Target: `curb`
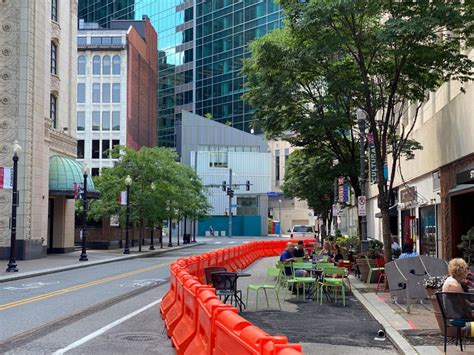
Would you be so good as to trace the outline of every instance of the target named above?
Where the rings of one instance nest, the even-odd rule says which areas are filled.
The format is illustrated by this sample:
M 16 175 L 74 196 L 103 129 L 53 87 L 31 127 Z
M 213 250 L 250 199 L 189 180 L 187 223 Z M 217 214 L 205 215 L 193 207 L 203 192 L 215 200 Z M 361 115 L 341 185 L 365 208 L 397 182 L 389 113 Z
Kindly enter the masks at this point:
M 402 354 L 413 355 L 419 354 L 415 347 L 410 344 L 390 323 L 377 308 L 372 305 L 369 300 L 367 300 L 365 296 L 353 287 L 352 291 L 354 295 L 362 304 L 375 320 L 381 324 L 385 330 L 386 334 L 389 339 L 394 345 Z
M 168 249 L 152 251 L 148 251 L 144 253 L 125 256 L 121 256 L 97 261 L 88 262 L 81 264 L 68 265 L 64 266 L 28 272 L 21 274 L 0 277 L 0 283 L 24 279 L 56 273 L 82 268 L 90 267 L 98 265 L 140 258 L 151 257 L 158 255 L 167 253 L 173 251 L 189 248 L 207 244 L 204 242 L 198 242 Z

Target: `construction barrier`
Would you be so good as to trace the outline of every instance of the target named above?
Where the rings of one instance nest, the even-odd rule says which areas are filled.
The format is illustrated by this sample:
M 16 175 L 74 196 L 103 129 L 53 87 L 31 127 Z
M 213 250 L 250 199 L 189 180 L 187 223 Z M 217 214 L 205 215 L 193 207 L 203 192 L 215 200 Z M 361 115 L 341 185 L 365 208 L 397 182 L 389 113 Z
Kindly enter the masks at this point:
M 170 267 L 170 288 L 161 303 L 160 310 L 167 334 L 170 338 L 177 354 L 202 355 L 294 355 L 302 353 L 301 344 L 289 344 L 285 336 L 271 336 L 239 315 L 235 307 L 225 304 L 216 296 L 214 288 L 205 284 L 204 269 L 210 266 L 223 266 L 232 271 L 244 269 L 260 258 L 279 255 L 285 248 L 287 241 L 283 240 L 257 241 L 205 253 L 199 256 L 177 259 Z

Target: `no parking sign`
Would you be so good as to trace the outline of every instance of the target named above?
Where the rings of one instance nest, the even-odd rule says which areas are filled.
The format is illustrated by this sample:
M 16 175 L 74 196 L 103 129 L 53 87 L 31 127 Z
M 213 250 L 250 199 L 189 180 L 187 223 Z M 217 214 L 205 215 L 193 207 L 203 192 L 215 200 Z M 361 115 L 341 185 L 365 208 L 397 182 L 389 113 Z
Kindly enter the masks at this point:
M 366 210 L 366 197 L 364 196 L 359 196 L 358 199 L 358 216 L 365 216 L 367 215 Z

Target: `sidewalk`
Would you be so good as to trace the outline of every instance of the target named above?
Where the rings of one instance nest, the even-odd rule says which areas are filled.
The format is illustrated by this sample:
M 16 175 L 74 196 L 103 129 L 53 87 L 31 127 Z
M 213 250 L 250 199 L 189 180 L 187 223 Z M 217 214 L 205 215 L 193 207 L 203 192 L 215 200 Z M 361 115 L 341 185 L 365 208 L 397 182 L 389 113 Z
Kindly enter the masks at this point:
M 138 258 L 151 257 L 177 250 L 189 248 L 205 244 L 209 241 L 209 238 L 199 238 L 199 242 L 177 246 L 174 241 L 173 247 L 167 247 L 167 242 L 163 244 L 163 249 L 160 249 L 159 243 L 155 244 L 155 251 L 149 251 L 149 245 L 142 246 L 142 252 L 138 252 L 138 246 L 130 248 L 130 255 L 123 255 L 123 249 L 97 250 L 87 250 L 88 261 L 79 261 L 81 250 L 63 254 L 48 254 L 46 258 L 27 260 L 17 260 L 17 263 L 19 271 L 14 273 L 6 273 L 6 267 L 9 260 L 3 260 L 4 264 L 0 272 L 0 283 L 54 273 L 97 265 Z
M 378 321 L 384 326 L 387 335 L 402 353 L 413 354 L 432 355 L 443 354 L 443 348 L 444 340 L 439 330 L 437 322 L 433 313 L 431 303 L 427 300 L 422 304 L 418 303 L 411 306 L 410 313 L 407 313 L 406 305 L 400 304 L 395 304 L 392 300 L 389 292 L 381 292 L 374 294 L 375 284 L 367 285 L 351 275 L 351 283 L 356 297 L 360 300 L 373 316 Z M 472 341 L 468 340 L 468 345 L 464 352 L 461 352 L 459 346 L 456 346 L 453 341 L 448 340 L 448 353 L 457 355 L 460 354 L 473 354 L 474 352 Z

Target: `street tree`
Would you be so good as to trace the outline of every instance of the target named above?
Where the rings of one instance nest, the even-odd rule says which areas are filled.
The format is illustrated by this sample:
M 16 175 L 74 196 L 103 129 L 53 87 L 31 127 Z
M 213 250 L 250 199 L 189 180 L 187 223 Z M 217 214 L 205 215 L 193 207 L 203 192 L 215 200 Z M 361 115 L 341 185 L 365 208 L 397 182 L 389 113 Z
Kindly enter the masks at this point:
M 337 166 L 334 165 L 330 154 L 313 154 L 303 149 L 301 150 L 296 150 L 290 154 L 286 167 L 285 180 L 282 186 L 282 190 L 286 196 L 306 201 L 309 207 L 322 219 L 324 228 L 321 231 L 321 236 L 324 240 L 327 230 L 330 234 L 330 229 L 332 218 L 332 206 L 334 199 L 334 176 L 338 175 Z
M 125 179 L 128 175 L 133 179 L 130 191 L 131 217 L 131 223 L 135 226 L 139 226 L 141 230 L 146 226 L 150 228 L 157 227 L 161 230 L 162 226 L 162 221 L 177 217 L 174 209 L 186 211 L 194 208 L 200 216 L 206 214 L 209 207 L 201 181 L 192 169 L 182 165 L 176 161 L 176 153 L 164 148 L 153 148 L 143 147 L 137 150 L 117 145 L 111 152 L 112 157 L 116 157 L 117 161 L 113 167 L 102 170 L 102 174 L 95 179 L 96 188 L 100 193 L 100 198 L 91 205 L 91 214 L 96 220 L 113 215 L 120 215 L 121 225 L 125 218 L 125 208 L 118 203 L 118 194 L 126 189 Z
M 446 81 L 456 80 L 462 84 L 472 78 L 473 63 L 467 56 L 467 45 L 472 38 L 473 26 L 473 3 L 459 0 L 445 1 L 421 0 L 417 1 L 369 0 L 312 0 L 306 1 L 280 0 L 285 16 L 285 25 L 290 34 L 290 38 L 303 45 L 301 49 L 311 52 L 318 63 L 318 74 L 327 85 L 323 96 L 332 96 L 344 92 L 352 107 L 360 108 L 365 112 L 368 129 L 373 136 L 376 157 L 377 185 L 378 195 L 377 204 L 382 216 L 382 231 L 386 261 L 391 259 L 391 238 L 389 216 L 390 201 L 397 164 L 402 157 L 410 159 L 421 146 L 411 138 L 421 106 L 427 100 L 429 92 L 433 92 Z M 387 163 L 389 168 L 388 180 L 384 175 L 384 168 Z

